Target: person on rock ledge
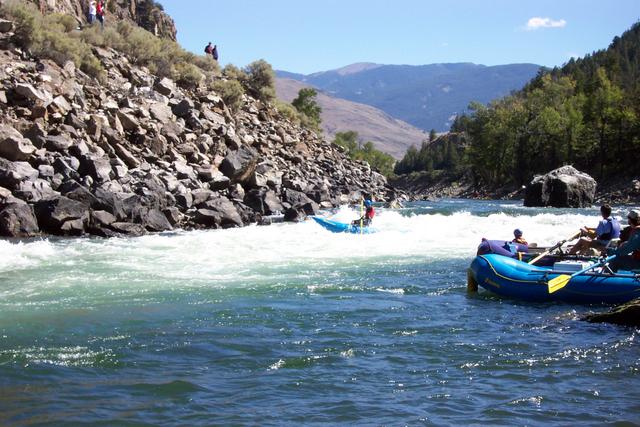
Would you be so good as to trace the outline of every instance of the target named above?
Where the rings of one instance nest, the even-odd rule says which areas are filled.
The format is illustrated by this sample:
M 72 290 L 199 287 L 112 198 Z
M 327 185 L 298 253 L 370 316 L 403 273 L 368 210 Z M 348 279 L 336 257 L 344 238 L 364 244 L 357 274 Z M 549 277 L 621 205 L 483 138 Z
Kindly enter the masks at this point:
M 104 29 L 105 15 L 106 10 L 106 5 L 104 0 L 99 0 L 97 4 L 96 11 L 96 16 L 101 25 L 101 29 Z
M 362 225 L 364 227 L 369 226 L 372 222 L 373 218 L 375 215 L 375 211 L 372 204 L 372 201 L 368 199 L 364 201 L 364 205 L 366 209 L 364 215 L 360 218 L 353 221 L 351 225 L 358 226 Z
M 90 25 L 93 25 L 96 19 L 97 8 L 95 0 L 91 0 L 89 3 L 88 17 L 88 21 Z

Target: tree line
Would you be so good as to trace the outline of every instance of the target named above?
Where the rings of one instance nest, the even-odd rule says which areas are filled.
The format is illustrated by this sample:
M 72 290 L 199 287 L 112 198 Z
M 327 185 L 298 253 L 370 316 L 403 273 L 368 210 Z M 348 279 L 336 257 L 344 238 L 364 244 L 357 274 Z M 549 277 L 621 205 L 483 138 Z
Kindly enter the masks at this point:
M 615 38 L 609 47 L 580 59 L 572 59 L 561 68 L 543 69 L 523 89 L 487 105 L 472 103 L 469 107 L 470 113 L 457 117 L 451 128 L 451 133 L 464 133 L 466 144 L 456 150 L 444 144 L 424 143 L 420 150 L 412 146 L 396 167 L 396 174 L 435 168 L 453 168 L 470 171 L 477 184 L 495 186 L 527 184 L 533 176 L 569 163 L 601 180 L 638 175 L 640 160 L 640 23 L 636 23 L 630 30 Z

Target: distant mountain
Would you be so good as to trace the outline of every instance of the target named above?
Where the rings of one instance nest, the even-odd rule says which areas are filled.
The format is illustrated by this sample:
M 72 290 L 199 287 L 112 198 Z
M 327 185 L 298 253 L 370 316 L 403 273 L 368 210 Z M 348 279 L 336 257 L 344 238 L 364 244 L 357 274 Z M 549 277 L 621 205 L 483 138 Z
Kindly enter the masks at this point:
M 376 148 L 393 156 L 398 159 L 402 158 L 408 148 L 412 145 L 419 147 L 422 141 L 429 137 L 423 131 L 412 126 L 407 123 L 392 117 L 380 110 L 370 106 L 332 97 L 319 91 L 317 100 L 322 109 L 322 127 L 326 136 L 332 140 L 336 133 L 352 130 L 358 132 L 361 140 L 374 142 Z M 310 86 L 294 79 L 286 78 L 276 78 L 276 90 L 278 98 L 290 103 L 296 97 L 301 88 Z
M 375 107 L 394 117 L 409 123 L 426 131 L 433 129 L 447 132 L 455 115 L 463 113 L 471 101 L 486 103 L 520 89 L 537 74 L 541 66 L 533 64 L 514 64 L 494 66 L 487 66 L 468 63 L 434 64 L 418 66 L 400 65 L 384 65 L 368 63 L 357 63 L 339 69 L 306 75 L 280 71 L 275 72 L 280 77 L 294 79 L 324 91 L 328 95 Z

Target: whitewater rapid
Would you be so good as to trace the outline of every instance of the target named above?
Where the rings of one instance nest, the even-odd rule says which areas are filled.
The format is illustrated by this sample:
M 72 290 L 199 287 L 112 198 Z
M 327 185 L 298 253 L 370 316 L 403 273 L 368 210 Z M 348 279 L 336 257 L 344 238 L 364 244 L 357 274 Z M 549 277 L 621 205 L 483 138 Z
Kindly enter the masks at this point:
M 310 270 L 349 265 L 386 262 L 398 264 L 456 258 L 472 258 L 481 239 L 511 239 L 514 228 L 523 229 L 525 238 L 540 245 L 550 245 L 575 233 L 582 226 L 596 222 L 594 215 L 553 212 L 532 214 L 528 209 L 505 205 L 511 213 L 495 213 L 485 216 L 475 215 L 466 210 L 442 213 L 425 208 L 418 213 L 411 209 L 391 210 L 379 209 L 375 221 L 376 234 L 359 235 L 331 233 L 310 220 L 299 223 L 287 223 L 222 230 L 188 231 L 149 235 L 137 238 L 89 239 L 46 239 L 17 243 L 0 240 L 0 274 L 5 275 L 40 269 L 66 270 L 71 275 L 90 269 L 94 278 L 105 279 L 114 274 L 139 280 L 150 277 L 183 281 L 188 283 L 205 282 L 210 285 L 220 285 L 259 280 L 275 275 L 280 271 Z M 323 214 L 336 220 L 346 222 L 358 217 L 359 210 L 344 206 L 335 212 Z

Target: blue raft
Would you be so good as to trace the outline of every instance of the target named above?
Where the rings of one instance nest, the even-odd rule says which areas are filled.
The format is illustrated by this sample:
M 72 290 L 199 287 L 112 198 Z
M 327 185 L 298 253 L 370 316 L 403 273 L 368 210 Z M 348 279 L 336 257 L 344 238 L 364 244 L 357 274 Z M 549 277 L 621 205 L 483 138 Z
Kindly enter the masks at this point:
M 330 220 L 323 217 L 313 216 L 311 217 L 320 225 L 331 232 L 338 233 L 366 234 L 374 233 L 376 231 L 370 227 L 361 227 L 353 225 L 349 223 L 344 223 Z
M 640 297 L 640 275 L 631 273 L 621 274 L 602 273 L 597 271 L 590 271 L 572 278 L 565 287 L 549 295 L 547 284 L 549 280 L 561 274 L 571 274 L 582 269 L 585 263 L 560 262 L 551 267 L 542 267 L 528 264 L 519 260 L 495 254 L 477 255 L 472 262 L 468 272 L 468 288 L 475 291 L 479 286 L 500 296 L 529 301 L 559 301 L 573 303 L 619 304 Z

